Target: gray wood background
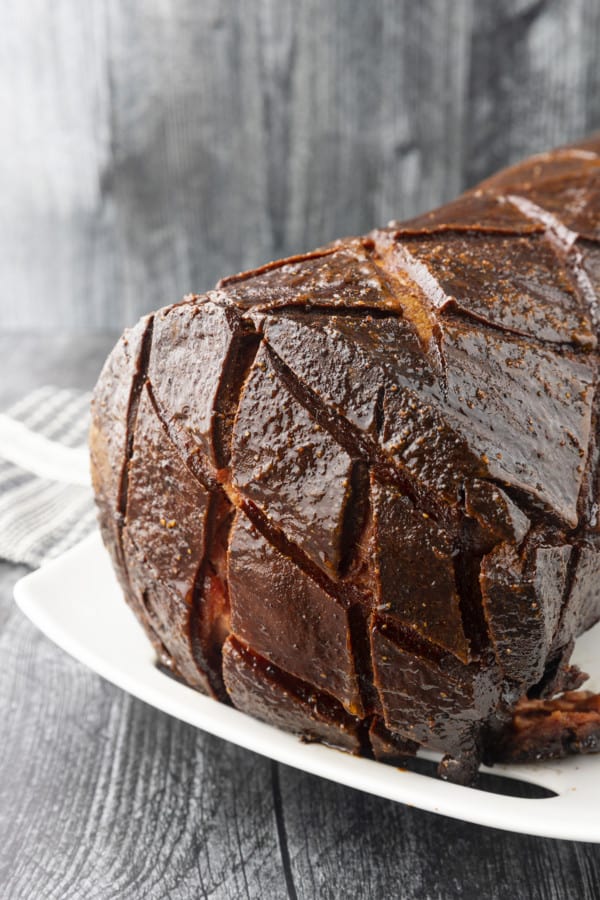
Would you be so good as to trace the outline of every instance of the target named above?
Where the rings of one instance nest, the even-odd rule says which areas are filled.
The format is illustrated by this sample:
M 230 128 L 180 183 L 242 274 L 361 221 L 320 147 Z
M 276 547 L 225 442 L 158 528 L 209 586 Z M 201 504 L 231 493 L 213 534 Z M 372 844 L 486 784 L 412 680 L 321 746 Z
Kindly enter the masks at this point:
M 594 0 L 170 0 L 3 0 L 0 37 L 0 329 L 80 332 L 123 327 L 145 311 L 176 300 L 187 291 L 208 289 L 222 275 L 411 214 L 442 202 L 503 164 L 600 127 L 600 2 Z

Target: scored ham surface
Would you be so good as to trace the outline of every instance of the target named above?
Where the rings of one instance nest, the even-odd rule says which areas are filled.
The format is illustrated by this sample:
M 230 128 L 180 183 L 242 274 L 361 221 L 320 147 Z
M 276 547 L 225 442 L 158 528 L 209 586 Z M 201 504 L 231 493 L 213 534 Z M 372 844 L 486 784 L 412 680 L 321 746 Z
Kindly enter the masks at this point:
M 421 747 L 443 753 L 440 774 L 455 781 L 471 781 L 482 758 L 557 755 L 557 748 L 595 747 L 599 716 L 594 703 L 571 700 L 557 709 L 555 735 L 549 739 L 551 697 L 580 685 L 581 673 L 568 665 L 575 637 L 600 619 L 600 556 L 597 338 L 600 324 L 600 142 L 599 138 L 523 161 L 430 214 L 225 279 L 214 290 L 158 311 L 125 333 L 109 357 L 95 390 L 91 434 L 92 470 L 102 532 L 127 599 L 152 641 L 162 664 L 187 684 L 268 722 L 349 751 L 393 762 Z M 585 741 L 568 740 L 571 709 Z

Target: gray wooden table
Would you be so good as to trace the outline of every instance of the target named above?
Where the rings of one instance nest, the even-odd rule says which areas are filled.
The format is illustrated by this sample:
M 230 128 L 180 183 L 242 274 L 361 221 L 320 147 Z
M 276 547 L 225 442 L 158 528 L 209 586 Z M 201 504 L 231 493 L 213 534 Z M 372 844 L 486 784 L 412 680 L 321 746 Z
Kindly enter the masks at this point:
M 185 725 L 128 696 L 64 654 L 31 626 L 12 603 L 12 585 L 25 568 L 0 562 L 0 897 L 4 900 L 171 898 L 320 898 L 490 898 L 554 900 L 558 898 L 596 899 L 600 894 L 600 847 L 519 836 L 461 823 L 365 795 L 276 764 Z M 29 389 L 43 383 L 90 387 L 112 338 L 0 337 L 0 405 L 4 405 Z

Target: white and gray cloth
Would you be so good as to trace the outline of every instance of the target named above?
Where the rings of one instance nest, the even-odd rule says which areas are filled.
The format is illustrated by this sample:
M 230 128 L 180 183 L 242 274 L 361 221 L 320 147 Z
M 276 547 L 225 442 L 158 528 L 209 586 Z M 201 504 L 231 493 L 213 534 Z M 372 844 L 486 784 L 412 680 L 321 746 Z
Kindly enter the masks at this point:
M 0 558 L 36 567 L 57 556 L 86 536 L 96 527 L 96 517 L 90 482 L 87 441 L 90 394 L 74 390 L 45 386 L 31 393 L 0 414 Z

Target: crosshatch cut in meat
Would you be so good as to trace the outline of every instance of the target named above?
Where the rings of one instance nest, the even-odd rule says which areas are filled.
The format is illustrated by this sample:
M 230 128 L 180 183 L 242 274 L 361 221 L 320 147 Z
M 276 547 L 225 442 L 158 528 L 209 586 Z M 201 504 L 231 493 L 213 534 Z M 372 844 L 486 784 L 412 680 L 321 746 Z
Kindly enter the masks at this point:
M 421 747 L 442 753 L 441 776 L 462 783 L 474 779 L 480 760 L 538 758 L 596 749 L 600 735 L 599 705 L 579 688 L 584 676 L 568 663 L 576 636 L 600 619 L 598 332 L 600 325 L 600 136 L 586 142 L 538 156 L 505 170 L 438 211 L 222 280 L 214 290 L 151 314 L 125 333 L 109 357 L 95 390 L 91 436 L 92 470 L 102 532 L 125 594 L 166 668 L 190 686 L 282 728 L 354 753 L 394 762 Z

